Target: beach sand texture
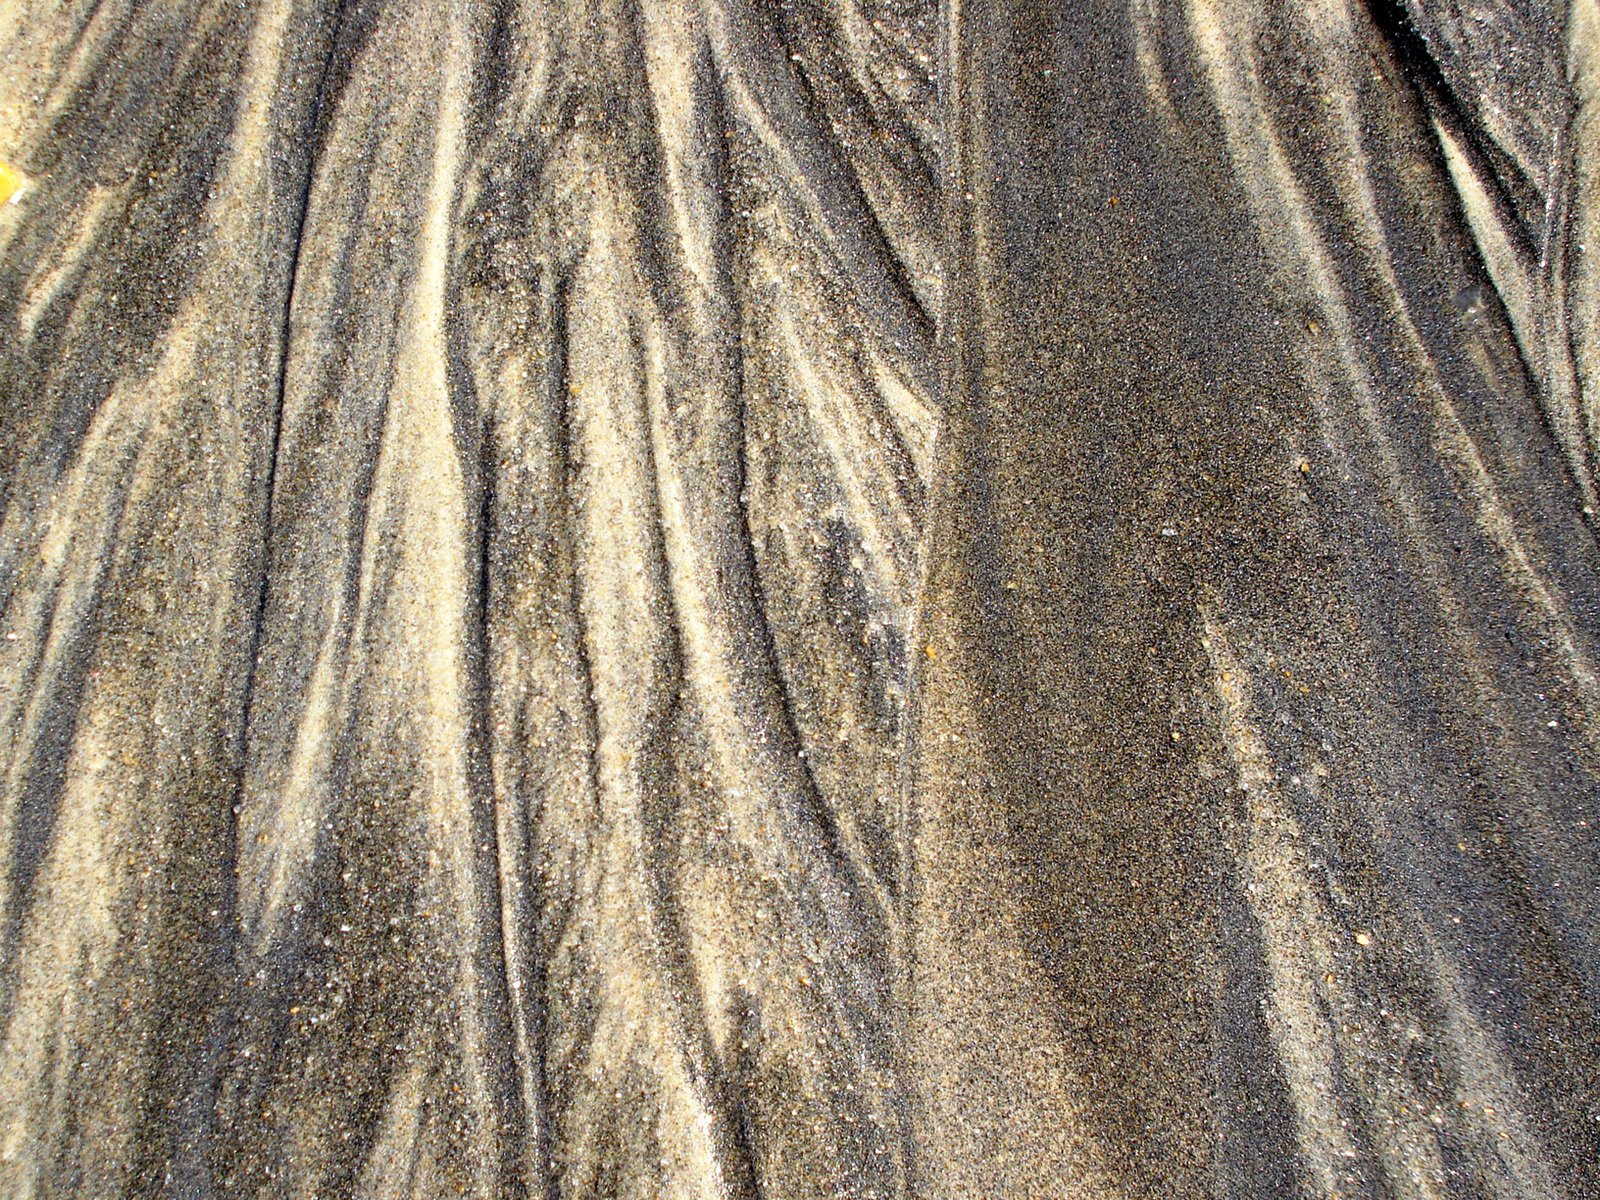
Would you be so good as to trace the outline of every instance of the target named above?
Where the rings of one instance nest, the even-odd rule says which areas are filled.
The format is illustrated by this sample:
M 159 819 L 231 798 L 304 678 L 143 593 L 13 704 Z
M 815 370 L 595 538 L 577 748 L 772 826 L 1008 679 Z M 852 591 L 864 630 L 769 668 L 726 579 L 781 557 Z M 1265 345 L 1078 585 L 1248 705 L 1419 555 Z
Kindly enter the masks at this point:
M 0 157 L 25 185 L 0 220 L 0 1197 L 761 1198 L 1592 1200 L 1600 1195 L 1600 15 L 1596 0 L 482 0 L 0 0 Z

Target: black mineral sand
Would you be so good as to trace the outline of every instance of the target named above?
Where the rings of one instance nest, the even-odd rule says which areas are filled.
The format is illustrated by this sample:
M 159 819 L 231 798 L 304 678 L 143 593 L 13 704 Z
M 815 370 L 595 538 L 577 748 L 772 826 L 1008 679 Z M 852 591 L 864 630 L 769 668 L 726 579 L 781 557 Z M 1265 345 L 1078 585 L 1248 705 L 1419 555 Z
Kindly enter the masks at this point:
M 0 1198 L 822 1200 L 1600 1200 L 1600 9 L 1593 0 L 96 0 L 0 0 L 0 160 L 27 178 L 0 223 Z

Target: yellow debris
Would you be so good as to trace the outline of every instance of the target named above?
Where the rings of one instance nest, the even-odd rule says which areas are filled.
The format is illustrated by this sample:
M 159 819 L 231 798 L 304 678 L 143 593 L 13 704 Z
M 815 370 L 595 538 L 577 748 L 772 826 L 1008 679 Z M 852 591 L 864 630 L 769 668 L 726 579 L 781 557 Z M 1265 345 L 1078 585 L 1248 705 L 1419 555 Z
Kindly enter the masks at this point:
M 0 204 L 8 203 L 17 199 L 26 188 L 28 181 L 24 173 L 0 160 Z

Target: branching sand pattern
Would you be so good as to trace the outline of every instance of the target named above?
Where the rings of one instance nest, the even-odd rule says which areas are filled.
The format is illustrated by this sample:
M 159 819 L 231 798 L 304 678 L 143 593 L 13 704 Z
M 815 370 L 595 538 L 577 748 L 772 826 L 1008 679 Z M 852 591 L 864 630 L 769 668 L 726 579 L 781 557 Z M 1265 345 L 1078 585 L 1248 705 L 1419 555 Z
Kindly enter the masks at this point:
M 1560 1198 L 1600 1196 L 1600 201 L 1600 11 L 1593 0 L 944 0 L 0 0 L 0 155 L 22 188 L 0 218 L 0 1197 L 1091 1198 Z

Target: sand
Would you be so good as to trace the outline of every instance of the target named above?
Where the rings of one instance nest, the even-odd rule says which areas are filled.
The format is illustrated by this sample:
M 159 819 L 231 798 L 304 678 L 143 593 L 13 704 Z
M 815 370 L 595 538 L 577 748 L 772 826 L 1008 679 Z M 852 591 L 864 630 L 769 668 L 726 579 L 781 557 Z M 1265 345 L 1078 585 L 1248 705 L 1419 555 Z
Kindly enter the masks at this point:
M 0 158 L 28 184 L 0 217 L 0 1197 L 770 1198 L 1561 1198 L 1600 1196 L 1600 505 L 1599 10 L 1594 3 L 844 0 L 256 0 L 0 2 Z

